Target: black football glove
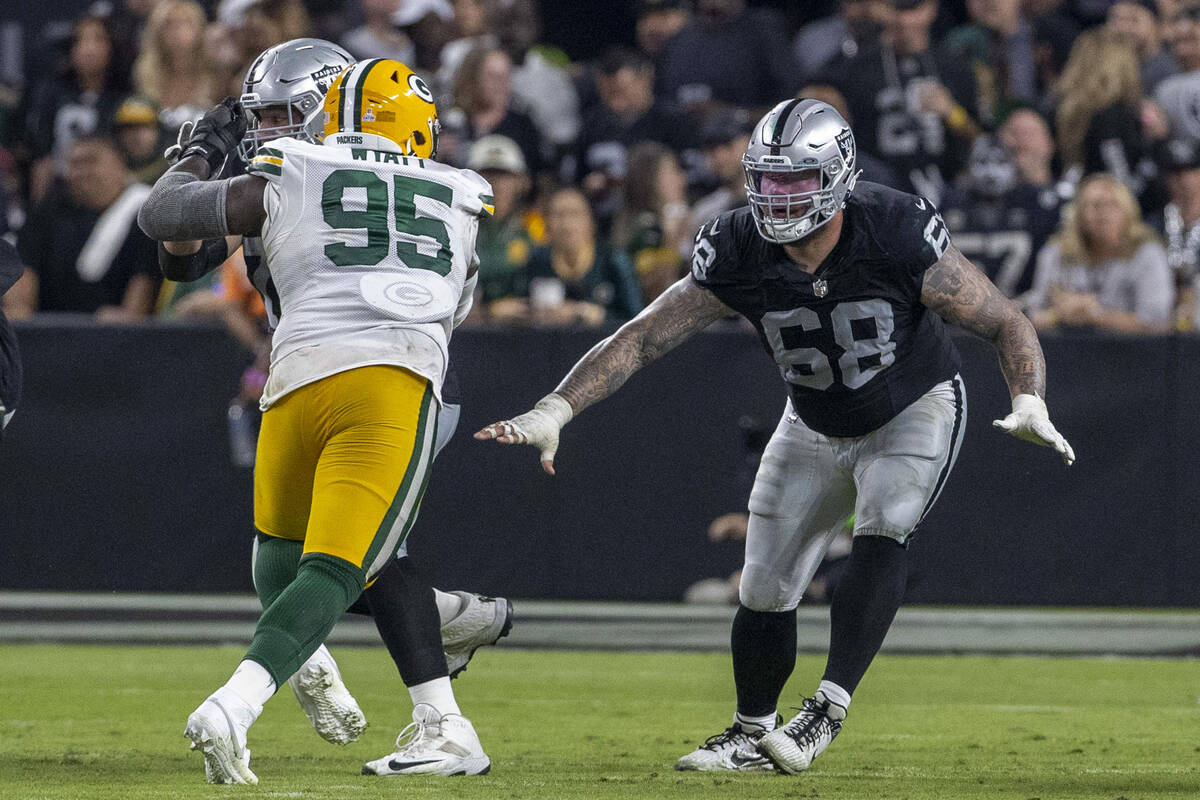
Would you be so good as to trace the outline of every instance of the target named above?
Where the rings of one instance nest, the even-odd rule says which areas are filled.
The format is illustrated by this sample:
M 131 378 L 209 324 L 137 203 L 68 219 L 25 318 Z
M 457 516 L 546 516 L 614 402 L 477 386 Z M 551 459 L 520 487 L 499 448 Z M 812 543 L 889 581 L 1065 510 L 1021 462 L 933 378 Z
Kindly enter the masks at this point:
M 228 154 L 238 146 L 247 129 L 247 123 L 239 103 L 230 96 L 219 104 L 210 109 L 196 124 L 180 155 L 180 160 L 193 156 L 199 156 L 207 162 L 210 168 L 210 176 L 219 172 Z

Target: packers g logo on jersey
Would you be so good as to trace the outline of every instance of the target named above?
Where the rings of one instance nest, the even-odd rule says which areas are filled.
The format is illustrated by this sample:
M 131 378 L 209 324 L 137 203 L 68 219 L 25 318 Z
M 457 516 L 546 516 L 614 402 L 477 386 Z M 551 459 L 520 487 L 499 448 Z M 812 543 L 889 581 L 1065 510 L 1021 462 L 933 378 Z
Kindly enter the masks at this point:
M 354 64 L 340 74 L 326 94 L 324 108 L 324 136 L 347 131 L 381 136 L 400 146 L 405 154 L 425 158 L 436 156 L 437 138 L 440 127 L 433 95 L 426 83 L 407 66 L 392 59 L 372 59 Z

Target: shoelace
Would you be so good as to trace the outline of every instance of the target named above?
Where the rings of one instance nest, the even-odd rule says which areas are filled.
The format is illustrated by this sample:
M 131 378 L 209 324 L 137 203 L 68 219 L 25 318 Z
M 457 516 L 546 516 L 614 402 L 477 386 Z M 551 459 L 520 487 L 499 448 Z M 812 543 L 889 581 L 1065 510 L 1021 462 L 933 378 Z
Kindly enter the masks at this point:
M 422 744 L 426 738 L 427 724 L 423 722 L 414 721 L 401 730 L 396 740 L 396 753 L 406 754 L 416 750 L 418 745 Z
M 724 745 L 729 743 L 738 736 L 742 736 L 748 739 L 751 738 L 744 730 L 731 726 L 721 733 L 709 737 L 701 748 L 715 751 Z
M 802 708 L 793 709 L 802 714 L 808 714 L 806 718 L 796 718 L 785 726 L 785 732 L 799 744 L 812 744 L 819 738 L 826 727 L 832 733 L 834 722 L 827 715 L 824 709 L 812 698 L 805 698 Z

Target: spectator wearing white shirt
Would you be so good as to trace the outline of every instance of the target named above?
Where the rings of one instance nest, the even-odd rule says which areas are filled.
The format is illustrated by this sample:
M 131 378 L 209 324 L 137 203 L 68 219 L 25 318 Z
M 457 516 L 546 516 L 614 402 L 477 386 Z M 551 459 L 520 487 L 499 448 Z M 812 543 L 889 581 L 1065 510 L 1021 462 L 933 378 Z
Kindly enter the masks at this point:
M 1030 299 L 1031 319 L 1039 330 L 1062 328 L 1088 328 L 1100 331 L 1157 334 L 1168 332 L 1172 320 L 1173 282 L 1165 251 L 1152 230 L 1142 222 L 1139 207 L 1128 189 L 1112 176 L 1098 172 L 1081 181 L 1076 199 L 1064 215 L 1063 230 L 1040 251 Z
M 391 58 L 411 65 L 415 57 L 415 49 L 411 40 L 394 22 L 394 17 L 400 9 L 403 0 L 359 0 L 365 19 L 365 24 L 346 33 L 342 39 L 343 46 L 359 61 L 374 58 Z
M 1179 14 L 1168 27 L 1172 53 L 1180 69 L 1178 74 L 1162 80 L 1155 91 L 1155 99 L 1165 110 L 1170 122 L 1172 136 L 1200 139 L 1200 0 L 1191 0 L 1181 5 Z
M 535 0 L 497 0 L 497 15 L 495 19 L 495 34 L 501 46 L 512 60 L 512 90 L 520 108 L 524 109 L 537 127 L 541 138 L 558 151 L 573 143 L 580 130 L 580 106 L 577 92 L 564 66 L 567 57 L 560 51 L 538 45 L 541 28 L 540 18 Z

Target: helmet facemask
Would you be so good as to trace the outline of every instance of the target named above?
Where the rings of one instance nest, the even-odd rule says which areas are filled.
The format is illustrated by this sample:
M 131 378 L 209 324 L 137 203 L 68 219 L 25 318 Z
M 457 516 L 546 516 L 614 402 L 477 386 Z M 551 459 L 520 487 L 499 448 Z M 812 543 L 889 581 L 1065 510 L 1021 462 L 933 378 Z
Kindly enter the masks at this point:
M 320 143 L 322 131 L 321 115 L 325 93 L 334 79 L 355 59 L 335 43 L 317 39 L 301 38 L 278 44 L 261 53 L 252 64 L 245 77 L 240 102 L 247 120 L 247 131 L 239 148 L 239 155 L 248 162 L 253 157 L 260 145 L 284 137 L 292 137 L 307 142 Z M 286 124 L 279 122 L 280 112 L 269 115 L 275 118 L 265 124 L 260 114 L 268 109 L 286 110 Z
M 766 165 L 743 158 L 748 202 L 762 237 L 780 244 L 795 242 L 811 233 L 830 219 L 840 208 L 835 191 L 845 167 L 838 162 L 827 162 L 824 167 L 806 163 L 792 166 L 771 164 Z M 848 180 L 851 188 L 856 179 L 855 175 Z
M 844 207 L 860 173 L 856 168 L 856 155 L 853 135 L 845 121 L 832 106 L 812 98 L 780 102 L 758 122 L 742 159 L 748 202 L 759 233 L 767 240 L 781 244 L 799 241 L 829 221 Z
M 292 137 L 302 141 L 320 143 L 322 128 L 321 112 L 324 96 L 314 91 L 309 91 L 283 101 L 276 99 L 265 99 L 254 93 L 243 94 L 240 101 L 247 120 L 247 130 L 239 147 L 239 154 L 246 162 L 252 158 L 260 145 L 284 137 Z M 269 108 L 287 108 L 287 124 L 263 127 L 259 112 Z

